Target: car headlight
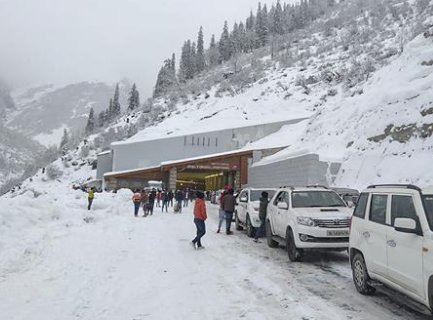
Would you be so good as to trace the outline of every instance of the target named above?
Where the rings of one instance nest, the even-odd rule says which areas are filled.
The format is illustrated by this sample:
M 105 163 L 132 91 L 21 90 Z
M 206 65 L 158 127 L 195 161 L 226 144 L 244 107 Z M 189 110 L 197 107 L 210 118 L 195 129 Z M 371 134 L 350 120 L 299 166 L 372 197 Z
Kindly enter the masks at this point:
M 312 219 L 308 217 L 297 217 L 297 222 L 298 224 L 307 226 L 314 227 L 315 225 L 315 221 Z

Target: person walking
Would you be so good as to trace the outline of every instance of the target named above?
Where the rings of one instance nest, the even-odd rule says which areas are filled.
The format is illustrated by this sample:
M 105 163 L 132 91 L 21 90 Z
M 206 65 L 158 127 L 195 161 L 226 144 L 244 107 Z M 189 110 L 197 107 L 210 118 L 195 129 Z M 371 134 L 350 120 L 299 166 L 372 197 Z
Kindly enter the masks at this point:
M 166 190 L 162 190 L 164 191 L 161 194 L 162 208 L 162 212 L 164 212 L 164 206 L 167 213 L 168 212 L 168 208 L 169 200 L 168 192 Z
M 198 190 L 197 194 L 197 198 L 195 202 L 193 214 L 194 214 L 194 223 L 196 227 L 196 237 L 191 241 L 192 246 L 196 249 L 203 249 L 204 247 L 202 246 L 201 239 L 206 233 L 205 221 L 207 217 L 206 207 L 204 199 L 204 193 Z
M 161 205 L 160 206 L 161 196 L 161 190 L 158 189 L 157 193 L 156 194 L 156 207 L 160 207 Z
M 184 200 L 183 205 L 184 207 L 188 207 L 189 197 L 189 189 L 186 189 L 186 190 L 184 194 Z
M 154 201 L 155 203 L 156 192 L 157 191 L 153 190 L 149 193 L 148 200 L 148 213 L 151 215 L 153 215 Z
M 179 213 L 182 213 L 182 204 L 184 197 L 183 191 L 179 189 L 176 193 L 176 204 L 177 208 L 176 208 Z M 176 213 L 176 210 L 175 211 Z
M 172 190 L 170 189 L 168 192 L 168 198 L 170 206 L 173 207 L 173 202 L 174 194 Z
M 267 213 L 267 209 L 269 201 L 268 198 L 269 194 L 265 191 L 264 190 L 261 194 L 261 198 L 259 200 L 259 218 L 261 222 L 260 226 L 259 227 L 256 231 L 255 233 L 254 242 L 259 242 L 259 240 L 258 239 L 264 235 L 265 228 L 265 224 Z
M 91 210 L 91 208 L 94 198 L 94 190 L 93 188 L 89 188 L 87 194 L 88 192 L 88 210 Z
M 141 202 L 141 192 L 140 194 L 139 190 L 135 190 L 134 195 L 133 193 L 132 199 L 134 206 L 134 216 L 137 217 L 138 217 L 138 214 Z
M 148 195 L 147 191 L 143 189 L 141 193 L 141 202 L 143 210 L 143 217 L 147 217 L 148 213 Z
M 223 198 L 223 208 L 225 212 L 226 224 L 226 234 L 229 235 L 234 233 L 229 229 L 231 229 L 231 225 L 233 216 L 234 209 L 235 211 L 236 200 L 234 196 L 234 191 L 231 187 Z
M 224 205 L 223 201 L 226 191 L 224 190 L 225 191 L 221 192 L 219 200 L 219 221 L 218 226 L 217 233 L 220 233 L 223 222 L 226 218 L 224 209 Z

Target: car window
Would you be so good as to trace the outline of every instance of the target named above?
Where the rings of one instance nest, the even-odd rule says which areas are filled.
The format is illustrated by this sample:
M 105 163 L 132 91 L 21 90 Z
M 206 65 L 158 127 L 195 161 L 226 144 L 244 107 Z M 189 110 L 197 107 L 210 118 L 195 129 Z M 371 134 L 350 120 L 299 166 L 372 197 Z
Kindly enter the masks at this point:
M 284 195 L 283 201 L 286 202 L 289 207 L 290 207 L 290 196 L 288 192 L 285 192 Z
M 423 198 L 423 202 L 427 217 L 428 222 L 431 230 L 433 230 L 433 195 L 424 195 Z
M 281 191 L 277 196 L 274 201 L 273 204 L 276 206 L 278 203 L 283 201 L 285 192 L 283 191 Z
M 262 192 L 265 191 L 268 193 L 268 199 L 271 199 L 275 193 L 275 191 L 273 190 L 251 190 L 250 195 L 250 201 L 259 201 L 261 197 Z
M 292 193 L 292 208 L 305 207 L 346 207 L 346 205 L 337 193 L 330 191 L 296 191 Z
M 248 200 L 248 194 L 247 190 L 245 190 L 241 192 L 239 196 L 239 199 L 244 199 L 245 197 L 247 202 Z
M 408 218 L 413 219 L 418 222 L 418 220 L 412 196 L 394 195 L 392 196 L 391 209 L 391 225 L 394 225 L 394 222 L 396 218 Z
M 376 222 L 382 224 L 386 224 L 386 214 L 387 200 L 388 196 L 386 195 L 372 195 L 371 200 L 370 211 L 370 215 L 369 217 L 370 221 Z
M 363 219 L 365 218 L 365 214 L 368 198 L 368 193 L 362 193 L 359 198 L 353 214 L 353 216 L 355 216 Z

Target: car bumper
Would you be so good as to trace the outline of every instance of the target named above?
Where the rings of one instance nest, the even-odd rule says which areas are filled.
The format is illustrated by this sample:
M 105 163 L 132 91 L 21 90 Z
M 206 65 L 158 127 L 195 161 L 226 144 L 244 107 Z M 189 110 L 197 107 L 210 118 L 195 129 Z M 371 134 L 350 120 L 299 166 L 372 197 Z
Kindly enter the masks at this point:
M 298 248 L 349 248 L 349 228 L 324 228 L 300 226 L 297 231 L 295 235 L 295 243 Z

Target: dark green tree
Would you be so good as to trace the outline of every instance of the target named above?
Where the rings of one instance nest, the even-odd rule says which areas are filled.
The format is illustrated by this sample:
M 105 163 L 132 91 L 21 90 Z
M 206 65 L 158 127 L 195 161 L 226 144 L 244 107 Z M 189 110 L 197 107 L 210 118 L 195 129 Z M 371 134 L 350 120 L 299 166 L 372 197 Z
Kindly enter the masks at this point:
M 85 134 L 88 135 L 92 134 L 94 131 L 95 127 L 94 110 L 95 109 L 91 108 L 89 114 L 87 123 L 85 129 Z

